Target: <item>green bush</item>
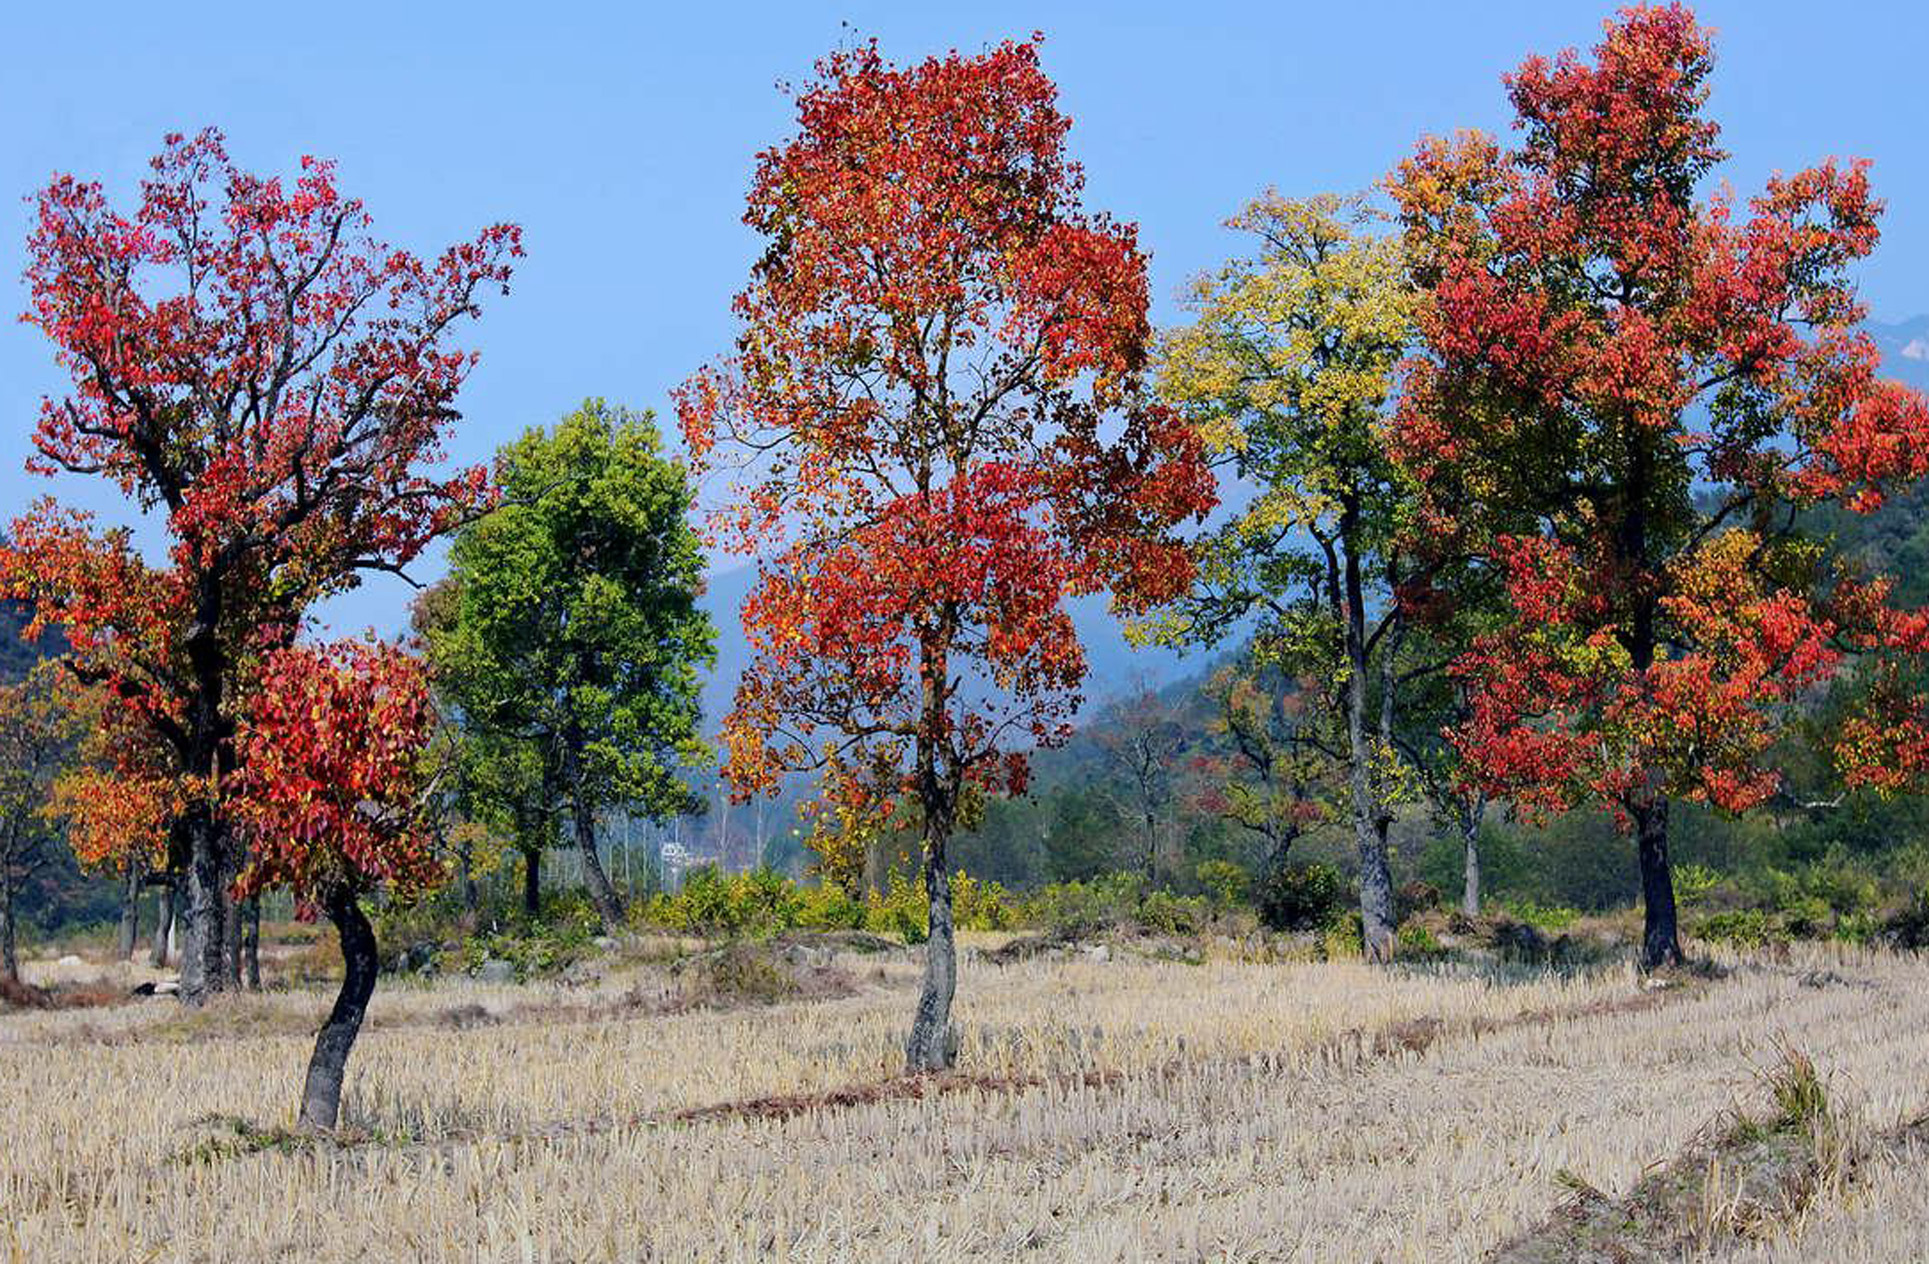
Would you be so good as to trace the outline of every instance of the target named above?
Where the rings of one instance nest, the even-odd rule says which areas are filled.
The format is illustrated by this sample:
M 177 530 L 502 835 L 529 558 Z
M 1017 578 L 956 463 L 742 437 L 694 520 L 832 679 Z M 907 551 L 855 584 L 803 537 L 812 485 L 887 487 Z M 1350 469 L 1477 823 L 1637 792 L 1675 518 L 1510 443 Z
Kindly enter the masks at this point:
M 952 896 L 954 923 L 961 929 L 992 931 L 1009 929 L 1016 917 L 1006 891 L 1000 883 L 981 881 L 961 871 L 952 879 Z
M 1041 889 L 1021 905 L 1022 919 L 1034 926 L 1062 935 L 1077 935 L 1095 932 L 1136 917 L 1144 893 L 1144 880 L 1141 874 L 1124 872 L 1104 875 L 1087 882 L 1075 881 L 1051 884 Z
M 799 928 L 820 930 L 863 929 L 920 944 L 927 936 L 928 902 L 922 883 L 893 873 L 884 892 L 871 892 L 862 902 L 835 886 L 802 886 L 774 870 L 763 869 L 727 876 L 708 866 L 690 871 L 679 891 L 640 902 L 633 915 L 638 924 L 660 926 L 707 937 L 762 936 Z M 961 872 L 953 878 L 953 923 L 963 930 L 1007 929 L 1017 919 L 1008 893 L 998 883 L 982 882 Z
M 1351 900 L 1350 885 L 1336 867 L 1320 862 L 1286 865 L 1266 875 L 1256 886 L 1255 901 L 1261 919 L 1269 928 L 1286 931 L 1320 930 L 1329 926 L 1349 907 Z
M 1245 901 L 1251 881 L 1250 875 L 1243 867 L 1230 861 L 1215 859 L 1201 862 L 1195 869 L 1195 877 L 1207 893 L 1216 911 L 1225 912 Z
M 1321 943 L 1323 955 L 1328 959 L 1343 959 L 1364 957 L 1363 921 L 1360 912 L 1355 909 L 1341 914 L 1323 928 Z
M 928 902 L 921 885 L 909 882 L 901 874 L 892 873 L 884 892 L 872 892 L 867 895 L 864 929 L 879 935 L 895 935 L 908 944 L 921 944 L 928 938 Z
M 1759 947 L 1784 941 L 1786 936 L 1782 928 L 1767 911 L 1752 908 L 1714 913 L 1702 918 L 1693 926 L 1692 933 L 1707 941 L 1743 948 Z
M 852 897 L 840 887 L 829 884 L 799 888 L 796 909 L 797 925 L 802 928 L 817 930 L 855 930 L 864 927 L 866 908 L 864 903 Z
M 1870 913 L 1847 913 L 1837 919 L 1831 935 L 1837 941 L 1860 945 L 1867 945 L 1876 941 L 1883 932 L 1883 923 L 1877 915 Z
M 1420 923 L 1410 922 L 1401 926 L 1396 937 L 1397 955 L 1401 957 L 1422 959 L 1437 958 L 1445 955 L 1445 949 L 1433 932 Z
M 1502 910 L 1516 920 L 1530 925 L 1538 930 L 1557 934 L 1571 927 L 1583 915 L 1579 909 L 1563 905 L 1546 905 L 1525 899 L 1513 899 L 1496 902 Z
M 1677 899 L 1684 908 L 1698 907 L 1723 881 L 1722 876 L 1714 870 L 1706 866 L 1697 864 L 1683 864 L 1674 867 L 1672 874 Z
M 538 919 L 517 918 L 495 933 L 474 935 L 463 940 L 460 947 L 442 958 L 445 965 L 472 973 L 488 960 L 504 960 L 512 965 L 518 978 L 524 980 L 557 973 L 591 954 L 594 939 L 603 932 L 600 920 L 585 892 L 567 891 L 544 897 Z
M 1163 890 L 1155 890 L 1144 897 L 1137 912 L 1137 918 L 1146 927 L 1175 935 L 1187 936 L 1195 934 L 1207 924 L 1210 914 L 1207 902 L 1203 897 L 1182 897 Z

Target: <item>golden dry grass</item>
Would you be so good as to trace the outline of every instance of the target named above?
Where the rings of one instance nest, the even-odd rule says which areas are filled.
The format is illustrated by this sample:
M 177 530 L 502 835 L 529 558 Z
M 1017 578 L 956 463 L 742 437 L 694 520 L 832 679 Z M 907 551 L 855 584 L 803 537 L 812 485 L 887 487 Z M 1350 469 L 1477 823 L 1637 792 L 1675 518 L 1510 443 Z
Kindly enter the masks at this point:
M 1558 1205 L 1564 1168 L 1605 1190 L 1622 1189 L 1757 1087 L 1754 1076 L 1779 1038 L 1814 1055 L 1843 1106 L 1879 1128 L 1929 1107 L 1929 966 L 1910 958 L 1829 955 L 1836 978 L 1803 982 L 1815 962 L 1737 963 L 1727 979 L 1651 995 L 1630 972 L 1499 984 L 1470 975 L 1382 972 L 1357 964 L 1041 960 L 1003 968 L 966 960 L 958 1010 L 965 1069 L 1013 1086 L 806 1110 L 776 1118 L 674 1116 L 722 1103 L 875 1084 L 895 1076 L 915 963 L 845 958 L 863 985 L 856 996 L 764 1008 L 587 1018 L 668 983 L 661 967 L 636 962 L 589 987 L 384 986 L 352 1063 L 344 1116 L 360 1143 L 247 1147 L 204 1118 L 219 1113 L 265 1127 L 288 1122 L 323 992 L 241 998 L 188 1017 L 170 1002 L 0 1017 L 0 1079 L 10 1100 L 0 1170 L 0 1252 L 22 1260 L 1231 1260 L 1473 1260 Z M 1887 1171 L 1840 1205 L 1814 1208 L 1793 1240 L 1736 1245 L 1736 1258 L 1905 1260 L 1929 1234 L 1929 1175 Z

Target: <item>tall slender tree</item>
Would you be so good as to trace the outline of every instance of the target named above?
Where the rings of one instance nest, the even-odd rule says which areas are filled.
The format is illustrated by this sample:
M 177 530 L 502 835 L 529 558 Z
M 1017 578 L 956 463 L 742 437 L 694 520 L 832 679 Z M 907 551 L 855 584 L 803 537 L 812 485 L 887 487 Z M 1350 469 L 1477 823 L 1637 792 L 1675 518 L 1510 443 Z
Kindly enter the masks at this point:
M 396 571 L 487 499 L 485 471 L 430 475 L 474 355 L 448 345 L 455 326 L 476 314 L 481 291 L 506 285 L 520 232 L 499 224 L 427 261 L 374 240 L 363 204 L 338 192 L 331 163 L 305 158 L 294 181 L 248 173 L 230 162 L 220 133 L 168 137 L 133 211 L 113 210 L 100 185 L 61 175 L 39 193 L 28 248 L 29 321 L 49 336 L 73 382 L 67 394 L 43 401 L 31 468 L 103 476 L 161 523 L 167 562 L 149 566 L 120 533 L 96 531 L 87 516 L 43 502 L 18 524 L 0 558 L 0 594 L 34 598 L 37 626 L 59 625 L 71 643 L 70 663 L 148 726 L 166 751 L 180 813 L 170 826 L 170 867 L 182 874 L 182 998 L 192 1003 L 239 982 L 230 952 L 229 885 L 243 866 L 225 785 L 237 769 L 234 734 L 259 657 L 289 643 L 310 603 L 354 585 L 368 571 Z
M 1744 206 L 1706 186 L 1725 156 L 1704 109 L 1713 62 L 1709 35 L 1683 6 L 1625 9 L 1589 57 L 1530 58 L 1506 81 L 1522 140 L 1512 151 L 1479 134 L 1426 142 L 1391 178 L 1422 302 L 1423 344 L 1400 409 L 1398 449 L 1429 498 L 1422 522 L 1436 549 L 1477 556 L 1505 590 L 1507 613 L 1460 663 L 1471 706 L 1454 739 L 1484 789 L 1532 810 L 1604 803 L 1637 839 L 1649 967 L 1681 959 L 1669 854 L 1671 805 L 1686 798 L 1737 812 L 1773 795 L 1781 781 L 1769 758 L 1776 734 L 1848 652 L 1877 648 L 1897 627 L 1879 607 L 1885 590 L 1829 573 L 1822 552 L 1794 529 L 1801 507 L 1829 498 L 1872 509 L 1888 487 L 1929 470 L 1929 410 L 1918 395 L 1876 377 L 1877 358 L 1846 268 L 1875 248 L 1877 211 L 1864 164 L 1830 163 L 1773 180 Z
M 1064 740 L 1086 666 L 1063 598 L 1108 588 L 1126 605 L 1170 595 L 1188 580 L 1187 558 L 1165 532 L 1211 504 L 1214 490 L 1191 430 L 1140 392 L 1148 333 L 1146 268 L 1132 229 L 1081 207 L 1081 172 L 1064 155 L 1067 126 L 1034 41 L 893 67 L 871 46 L 832 54 L 796 97 L 798 133 L 760 156 L 745 220 L 768 244 L 735 308 L 743 326 L 735 358 L 698 374 L 681 389 L 678 405 L 692 450 L 707 463 L 742 456 L 745 488 L 717 523 L 728 544 L 764 557 L 742 617 L 755 654 L 725 726 L 729 776 L 745 790 L 773 790 L 784 768 L 826 769 L 828 799 L 848 810 L 886 814 L 903 794 L 918 815 L 930 919 L 925 976 L 905 1054 L 913 1072 L 945 1068 L 955 1056 L 949 1016 L 957 978 L 946 848 L 966 789 L 1017 791 L 1026 784 L 1025 746 Z
M 1286 669 L 1278 679 L 1330 681 L 1327 706 L 1336 734 L 1308 723 L 1301 738 L 1308 750 L 1324 750 L 1346 768 L 1358 865 L 1364 942 L 1370 960 L 1392 957 L 1395 912 L 1387 844 L 1395 807 L 1396 650 L 1402 635 L 1403 515 L 1411 500 L 1405 478 L 1385 445 L 1384 427 L 1397 365 L 1409 347 L 1411 302 L 1398 238 L 1374 228 L 1384 221 L 1365 200 L 1331 195 L 1292 200 L 1268 192 L 1229 223 L 1256 238 L 1256 253 L 1199 280 L 1191 298 L 1195 322 L 1168 335 L 1161 349 L 1160 391 L 1203 435 L 1222 467 L 1255 489 L 1251 503 L 1197 543 L 1198 584 L 1150 626 L 1164 639 L 1215 644 L 1232 635 L 1254 635 L 1264 656 Z

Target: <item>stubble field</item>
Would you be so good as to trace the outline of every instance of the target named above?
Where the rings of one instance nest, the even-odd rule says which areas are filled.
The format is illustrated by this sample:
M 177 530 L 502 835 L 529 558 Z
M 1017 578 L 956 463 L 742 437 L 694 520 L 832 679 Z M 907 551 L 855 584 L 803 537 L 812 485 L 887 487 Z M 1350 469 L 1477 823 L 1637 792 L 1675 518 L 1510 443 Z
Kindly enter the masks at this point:
M 967 945 L 957 1015 L 962 1041 L 959 1077 L 906 1082 L 895 1073 L 917 966 L 910 952 L 818 960 L 799 998 L 719 1007 L 686 1003 L 688 972 L 635 952 L 574 984 L 384 983 L 351 1062 L 342 1137 L 321 1142 L 284 1134 L 326 989 L 238 997 L 189 1016 L 171 1001 L 0 1016 L 6 1143 L 0 1150 L 0 1253 L 24 1261 L 1151 1260 L 1478 1260 L 1560 1214 L 1582 1188 L 1613 1199 L 1732 1119 L 1764 1109 L 1767 1073 L 1792 1049 L 1811 1056 L 1858 1156 L 1831 1180 L 1767 1218 L 1723 1217 L 1716 1172 L 1696 1250 L 1708 1259 L 1921 1260 L 1929 1237 L 1929 1164 L 1904 1126 L 1929 1110 L 1929 963 L 1846 951 L 1727 961 L 1725 973 L 1650 986 L 1625 967 L 1575 977 L 1208 958 L 1203 964 L 1081 952 L 998 966 Z

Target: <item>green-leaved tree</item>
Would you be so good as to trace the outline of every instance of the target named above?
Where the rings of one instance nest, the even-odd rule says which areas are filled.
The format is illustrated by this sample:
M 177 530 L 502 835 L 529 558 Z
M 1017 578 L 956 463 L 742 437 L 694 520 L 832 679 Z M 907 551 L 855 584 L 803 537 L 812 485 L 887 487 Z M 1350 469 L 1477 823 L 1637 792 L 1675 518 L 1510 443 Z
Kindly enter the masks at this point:
M 592 398 L 550 430 L 532 429 L 499 452 L 495 469 L 504 504 L 460 533 L 452 549 L 451 594 L 425 629 L 439 690 L 458 715 L 468 747 L 464 780 L 496 795 L 532 868 L 560 807 L 566 807 L 591 898 L 606 925 L 620 924 L 624 908 L 596 853 L 596 814 L 617 806 L 659 821 L 696 807 L 681 772 L 709 758 L 700 740 L 699 668 L 715 664 L 714 627 L 698 605 L 703 558 L 688 518 L 692 495 L 684 465 L 664 456 L 653 419 Z

